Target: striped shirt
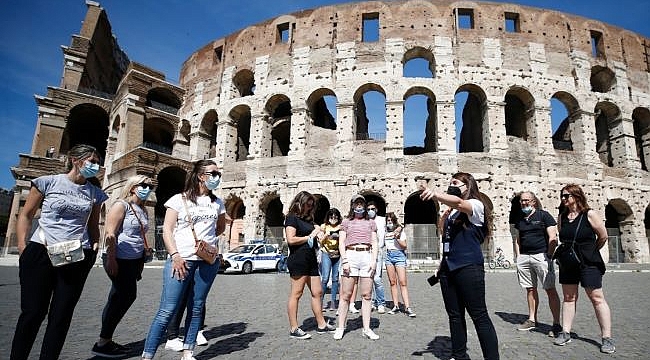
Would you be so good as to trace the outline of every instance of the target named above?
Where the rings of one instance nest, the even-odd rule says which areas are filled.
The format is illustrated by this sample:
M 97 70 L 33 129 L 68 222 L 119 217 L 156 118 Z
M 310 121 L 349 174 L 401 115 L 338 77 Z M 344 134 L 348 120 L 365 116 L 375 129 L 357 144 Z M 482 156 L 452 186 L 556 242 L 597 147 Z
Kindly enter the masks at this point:
M 371 244 L 372 237 L 372 233 L 377 231 L 377 227 L 374 220 L 358 219 L 351 220 L 345 218 L 341 224 L 341 231 L 346 232 L 345 246 L 348 246 L 358 244 Z

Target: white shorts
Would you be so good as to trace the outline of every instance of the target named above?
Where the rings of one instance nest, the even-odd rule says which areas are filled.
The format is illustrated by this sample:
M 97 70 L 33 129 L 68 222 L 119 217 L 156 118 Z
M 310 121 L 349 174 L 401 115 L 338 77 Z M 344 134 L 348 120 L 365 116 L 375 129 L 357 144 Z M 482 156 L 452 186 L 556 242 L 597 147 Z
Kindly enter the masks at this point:
M 537 288 L 538 284 L 542 284 L 543 289 L 547 290 L 555 287 L 555 274 L 553 262 L 546 253 L 541 253 L 532 255 L 520 254 L 517 258 L 517 272 L 520 285 L 524 288 Z
M 372 254 L 371 250 L 365 251 L 346 250 L 346 257 L 350 268 L 349 277 L 371 277 L 371 266 L 374 262 L 372 260 Z

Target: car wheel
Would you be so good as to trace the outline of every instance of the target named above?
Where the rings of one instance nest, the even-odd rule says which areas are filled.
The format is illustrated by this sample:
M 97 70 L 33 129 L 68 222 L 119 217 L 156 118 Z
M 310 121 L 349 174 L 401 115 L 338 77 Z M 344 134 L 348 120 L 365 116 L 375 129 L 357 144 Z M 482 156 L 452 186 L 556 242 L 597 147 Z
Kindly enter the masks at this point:
M 242 267 L 242 273 L 246 274 L 250 274 L 252 271 L 253 267 L 251 262 L 245 262 Z

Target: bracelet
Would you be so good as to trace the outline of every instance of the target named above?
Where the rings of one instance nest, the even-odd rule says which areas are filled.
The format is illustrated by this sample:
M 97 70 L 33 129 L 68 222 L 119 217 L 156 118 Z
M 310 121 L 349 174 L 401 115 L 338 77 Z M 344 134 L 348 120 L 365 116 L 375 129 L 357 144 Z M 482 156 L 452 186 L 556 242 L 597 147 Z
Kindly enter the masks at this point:
M 170 254 L 170 258 L 173 258 L 174 255 L 179 254 L 178 252 L 173 252 L 175 253 Z

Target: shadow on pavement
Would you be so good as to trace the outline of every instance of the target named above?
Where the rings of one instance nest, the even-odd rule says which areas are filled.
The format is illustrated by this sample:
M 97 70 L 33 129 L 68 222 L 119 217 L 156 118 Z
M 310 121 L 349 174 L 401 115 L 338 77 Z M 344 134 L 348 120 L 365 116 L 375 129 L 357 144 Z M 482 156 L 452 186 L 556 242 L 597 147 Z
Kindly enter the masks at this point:
M 211 359 L 220 355 L 230 354 L 234 352 L 243 350 L 248 348 L 250 344 L 254 342 L 258 338 L 262 337 L 266 334 L 262 332 L 249 332 L 223 339 L 212 344 L 206 349 L 202 351 L 200 347 L 196 347 L 194 350 L 194 357 L 199 360 Z
M 419 350 L 412 353 L 413 356 L 422 356 L 425 354 L 429 353 L 433 355 L 439 359 L 446 359 L 450 358 L 451 354 L 451 338 L 448 336 L 436 336 L 427 346 L 426 350 Z

